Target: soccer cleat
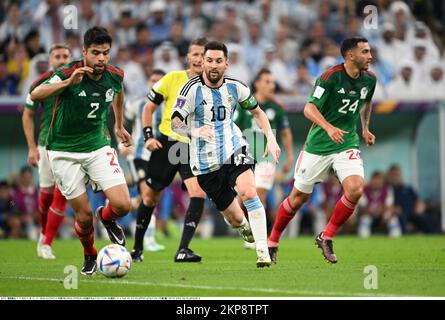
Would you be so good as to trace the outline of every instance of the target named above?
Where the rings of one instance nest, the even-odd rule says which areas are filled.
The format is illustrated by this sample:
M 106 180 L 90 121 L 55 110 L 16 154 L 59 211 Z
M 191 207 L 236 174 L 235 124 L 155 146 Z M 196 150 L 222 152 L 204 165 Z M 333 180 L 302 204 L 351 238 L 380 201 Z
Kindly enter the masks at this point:
M 37 254 L 39 258 L 42 258 L 41 247 L 43 244 L 44 239 L 44 235 L 41 233 L 40 232 L 39 237 L 37 243 Z
M 52 252 L 52 250 L 51 246 L 43 244 L 42 244 L 40 248 L 40 256 L 41 258 L 49 260 L 54 259 L 56 258 Z
M 174 261 L 175 262 L 199 262 L 202 260 L 201 256 L 200 256 L 192 251 L 191 249 L 187 248 L 183 248 L 179 250 L 178 251 L 175 256 Z
M 249 243 L 254 243 L 255 241 L 253 236 L 252 231 L 249 224 L 247 222 L 246 225 L 243 227 L 241 227 L 237 228 L 239 232 L 239 233 L 244 240 L 245 241 Z
M 102 218 L 102 211 L 104 208 L 103 206 L 99 206 L 96 211 L 96 215 L 97 219 L 101 221 L 107 232 L 110 240 L 112 242 L 119 245 L 124 246 L 126 241 L 124 232 L 122 228 L 117 224 L 115 220 L 109 221 L 104 221 Z
M 268 251 L 266 247 L 266 249 L 257 249 L 257 262 L 256 264 L 258 268 L 269 267 L 272 265 L 271 259 Z
M 80 273 L 83 275 L 92 275 L 96 274 L 97 270 L 97 265 L 96 258 L 97 260 L 97 255 L 93 255 L 89 256 L 86 255 L 85 257 L 83 266 Z
M 324 257 L 328 262 L 333 264 L 337 263 L 337 258 L 333 250 L 333 241 L 331 240 L 326 240 L 322 238 L 322 233 L 321 233 L 319 234 L 318 234 L 315 240 L 315 244 L 322 250 L 322 253 Z
M 272 264 L 277 264 L 277 257 L 278 247 L 268 247 L 269 253 L 271 260 Z
M 144 259 L 143 252 L 142 250 L 133 249 L 131 253 L 131 257 L 133 262 L 143 262 Z
M 151 243 L 144 245 L 144 250 L 154 252 L 161 251 L 165 250 L 165 246 L 159 244 L 155 242 Z

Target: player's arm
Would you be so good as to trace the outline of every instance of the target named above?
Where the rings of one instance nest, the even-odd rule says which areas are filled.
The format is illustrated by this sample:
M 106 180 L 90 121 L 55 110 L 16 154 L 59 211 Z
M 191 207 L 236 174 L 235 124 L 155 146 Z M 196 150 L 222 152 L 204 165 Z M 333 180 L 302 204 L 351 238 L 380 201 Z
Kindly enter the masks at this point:
M 28 148 L 28 163 L 34 166 L 37 166 L 39 159 L 39 154 L 35 140 L 34 133 L 34 121 L 35 111 L 25 106 L 22 116 L 22 120 L 23 128 Z
M 132 145 L 132 137 L 124 127 L 124 93 L 123 88 L 120 92 L 116 92 L 112 102 L 113 109 L 115 116 L 115 134 L 121 141 L 126 147 Z
M 40 102 L 45 100 L 59 93 L 68 87 L 80 83 L 84 76 L 86 72 L 93 73 L 93 69 L 89 67 L 82 67 L 77 69 L 73 72 L 69 78 L 62 80 L 60 76 L 56 73 L 47 81 L 35 88 L 31 93 L 31 99 L 35 102 Z
M 268 152 L 272 154 L 275 163 L 278 163 L 279 158 L 281 150 L 276 141 L 275 135 L 272 130 L 267 116 L 263 110 L 257 106 L 249 110 L 260 128 L 262 129 L 267 139 L 266 148 L 263 155 L 263 158 L 266 157 Z
M 153 130 L 152 126 L 153 120 L 153 115 L 159 105 L 149 99 L 144 106 L 142 114 L 142 123 L 144 134 L 145 147 L 150 151 L 154 151 L 162 148 L 162 144 L 153 136 Z M 159 102 L 162 103 L 163 100 Z
M 364 106 L 360 112 L 361 121 L 362 125 L 362 135 L 365 140 L 367 146 L 370 146 L 375 144 L 375 136 L 369 131 L 369 127 L 372 110 L 372 105 L 370 101 L 367 101 Z
M 281 137 L 283 146 L 286 152 L 287 159 L 282 169 L 283 173 L 287 174 L 290 170 L 292 167 L 294 160 L 293 142 L 293 138 L 291 129 L 289 127 L 281 129 Z

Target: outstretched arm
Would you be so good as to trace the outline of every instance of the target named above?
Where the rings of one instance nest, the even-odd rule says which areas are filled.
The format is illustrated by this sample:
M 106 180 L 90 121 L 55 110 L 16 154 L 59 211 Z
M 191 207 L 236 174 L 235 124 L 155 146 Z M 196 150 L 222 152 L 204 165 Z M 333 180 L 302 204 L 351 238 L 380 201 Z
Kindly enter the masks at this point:
M 34 119 L 35 111 L 25 107 L 22 116 L 22 120 L 23 128 L 27 143 L 28 147 L 28 163 L 34 166 L 37 166 L 39 159 L 39 155 L 37 147 L 35 142 L 34 131 Z
M 281 150 L 276 141 L 275 135 L 272 130 L 267 116 L 264 112 L 259 106 L 255 108 L 250 110 L 257 123 L 264 133 L 267 139 L 267 143 L 265 151 L 262 157 L 265 157 L 269 151 L 272 155 L 275 163 L 278 163 L 279 158 Z
M 131 136 L 124 127 L 123 122 L 124 124 L 124 93 L 123 89 L 120 93 L 116 93 L 116 94 L 113 101 L 113 108 L 115 116 L 115 130 L 116 136 L 120 138 L 122 143 L 126 146 L 130 146 L 132 143 L 132 138 Z

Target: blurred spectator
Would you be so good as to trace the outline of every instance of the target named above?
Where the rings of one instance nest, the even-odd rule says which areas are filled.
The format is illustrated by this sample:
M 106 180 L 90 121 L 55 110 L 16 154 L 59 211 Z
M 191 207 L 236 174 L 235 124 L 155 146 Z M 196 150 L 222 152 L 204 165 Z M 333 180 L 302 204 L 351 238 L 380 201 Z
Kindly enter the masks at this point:
M 14 226 L 18 225 L 19 221 L 21 227 L 24 228 L 27 238 L 33 240 L 37 240 L 38 232 L 35 222 L 38 217 L 38 191 L 33 179 L 32 167 L 25 166 L 21 168 L 18 178 L 12 192 L 12 198 L 15 203 L 17 210 L 14 219 Z M 11 229 L 11 238 L 22 235 L 15 233 L 17 230 L 14 229 L 14 234 Z
M 265 48 L 264 53 L 264 59 L 261 66 L 269 69 L 276 80 L 277 88 L 277 93 L 291 93 L 292 89 L 292 84 L 289 80 L 289 71 L 285 63 L 281 59 L 278 55 L 276 49 L 273 45 L 270 45 Z
M 421 84 L 425 83 L 429 77 L 429 72 L 432 61 L 427 58 L 427 45 L 425 41 L 418 39 L 413 42 L 413 48 L 412 46 L 413 53 L 412 58 L 413 62 L 414 80 L 416 83 Z
M 34 81 L 46 72 L 48 71 L 50 67 L 48 61 L 48 55 L 44 53 L 43 53 L 36 55 L 31 61 L 30 74 L 22 86 L 21 91 L 21 95 L 25 100 L 33 81 Z
M 238 42 L 238 40 L 234 41 L 235 40 L 229 40 L 229 34 L 225 24 L 224 20 L 220 19 L 215 21 L 214 22 L 211 27 L 208 34 L 209 39 L 213 41 L 225 42 L 227 41 Z
M 310 75 L 315 78 L 319 76 L 321 72 L 319 65 L 320 60 L 324 57 L 325 53 L 324 52 L 328 40 L 325 33 L 325 28 L 322 22 L 316 20 L 311 26 L 310 30 L 305 39 L 301 45 L 302 49 L 306 51 L 304 54 L 306 58 L 306 62 Z
M 12 229 L 12 234 L 18 234 L 20 230 L 16 225 L 19 226 L 18 224 L 14 224 L 14 221 L 10 221 L 11 217 L 15 212 L 15 207 L 14 202 L 11 196 L 11 190 L 9 184 L 6 180 L 0 181 L 0 238 L 6 237 Z
M 242 32 L 247 30 L 247 25 L 245 21 L 238 16 L 238 11 L 234 3 L 227 3 L 224 10 L 220 20 L 223 21 L 227 35 L 227 41 L 230 42 L 240 43 L 242 38 Z
M 328 37 L 338 43 L 342 42 L 344 35 L 344 26 L 341 22 L 340 18 L 337 12 L 332 10 L 330 1 L 326 0 L 322 0 L 319 5 L 318 11 L 318 15 L 317 20 L 322 22 L 325 26 Z
M 118 52 L 116 61 L 116 65 L 125 70 L 124 84 L 125 88 L 125 94 L 128 99 L 131 100 L 146 94 L 146 80 L 145 76 L 144 71 L 140 64 L 135 62 L 131 58 L 131 54 L 127 46 L 120 46 Z
M 299 1 L 289 1 L 287 11 L 295 24 L 299 25 L 301 29 L 305 31 L 309 30 L 311 24 L 317 19 L 316 8 L 316 3 L 310 0 L 301 0 Z
M 401 236 L 402 231 L 398 216 L 394 209 L 394 197 L 393 190 L 385 182 L 383 174 L 377 171 L 372 174 L 371 180 L 365 188 L 359 203 L 359 218 L 358 235 L 361 237 L 369 237 L 372 232 L 381 231 L 386 227 L 391 237 L 397 237 Z
M 184 22 L 184 36 L 188 39 L 195 39 L 203 36 L 209 29 L 212 23 L 210 19 L 205 15 L 204 15 L 202 10 L 203 0 L 191 0 L 189 8 L 183 16 Z
M 276 43 L 277 53 L 284 63 L 289 64 L 296 62 L 299 46 L 298 42 L 290 37 L 289 28 L 286 24 L 279 24 L 276 34 Z
M 15 74 L 10 74 L 7 69 L 7 62 L 6 58 L 4 54 L 0 54 L 0 96 L 3 95 L 17 95 L 18 92 L 17 89 L 20 78 Z
M 395 37 L 395 28 L 393 24 L 389 22 L 385 22 L 381 27 L 382 31 L 381 38 L 379 42 L 377 43 L 378 47 L 379 53 L 382 59 L 386 61 L 393 66 L 397 66 L 401 56 L 403 57 L 408 55 L 409 46 L 405 43 L 401 41 Z
M 118 22 L 118 26 L 116 30 L 116 39 L 117 43 L 121 46 L 128 46 L 136 41 L 136 29 L 134 26 L 134 21 L 131 16 L 132 14 L 130 10 L 125 10 L 121 12 L 120 18 Z
M 169 35 L 170 28 L 172 23 L 172 17 L 167 15 L 167 6 L 164 0 L 156 0 L 151 3 L 150 9 L 151 11 L 151 17 L 148 21 L 148 26 L 152 33 L 154 41 L 161 42 L 167 39 Z
M 82 45 L 80 41 L 79 34 L 74 31 L 70 30 L 68 30 L 65 35 L 66 43 L 70 48 L 71 50 L 73 59 L 81 58 L 82 56 Z
M 100 25 L 101 23 L 99 17 L 96 13 L 95 9 L 93 5 L 93 1 L 87 0 L 80 0 L 79 4 L 77 7 L 79 8 L 78 12 L 78 24 L 79 28 L 78 32 L 83 35 L 87 30 L 95 26 L 96 25 Z
M 439 60 L 440 56 L 439 50 L 437 46 L 434 42 L 431 32 L 427 25 L 421 21 L 416 21 L 414 24 L 414 33 L 413 38 L 410 42 L 419 40 L 423 41 L 426 48 L 426 52 L 427 56 L 426 59 L 430 61 L 435 61 Z
M 152 40 L 152 36 L 150 31 L 148 27 L 143 23 L 139 23 L 136 27 L 136 41 L 130 45 L 130 49 L 132 54 L 133 59 L 140 64 L 153 63 L 153 53 L 155 44 Z
M 395 26 L 395 37 L 401 41 L 408 43 L 409 39 L 409 34 L 412 34 L 412 21 L 411 12 L 408 5 L 402 1 L 394 1 L 390 6 L 391 19 Z
M 413 74 L 414 70 L 413 62 L 409 60 L 405 60 L 400 63 L 400 72 L 398 76 L 388 84 L 386 90 L 388 98 L 401 101 L 414 101 L 420 98 L 417 92 L 418 88 L 413 80 Z
M 5 21 L 0 25 L 0 42 L 4 41 L 7 37 L 12 36 L 20 40 L 24 39 L 29 27 L 29 24 L 25 24 L 22 18 L 20 11 L 20 2 L 16 1 L 11 1 L 7 8 L 7 12 Z
M 431 67 L 428 80 L 424 84 L 423 88 L 421 90 L 423 98 L 427 100 L 445 100 L 445 90 L 444 69 L 445 69 L 444 65 L 439 63 L 434 63 Z
M 181 63 L 178 58 L 178 53 L 176 49 L 171 42 L 165 41 L 160 46 L 155 49 L 154 56 L 154 68 L 163 70 L 167 73 L 171 71 L 183 69 L 183 65 Z
M 309 97 L 313 89 L 314 81 L 314 80 L 309 73 L 307 66 L 303 63 L 300 63 L 297 68 L 296 73 L 296 75 L 293 83 L 294 91 L 297 94 L 304 97 Z
M 242 45 L 247 58 L 246 60 L 247 64 L 253 75 L 261 68 L 261 62 L 263 61 L 264 53 L 267 43 L 262 36 L 261 31 L 261 27 L 258 21 L 253 22 L 249 23 L 248 28 L 249 29 L 248 38 L 243 40 Z
M 40 45 L 40 36 L 39 32 L 35 29 L 32 29 L 25 37 L 24 41 L 28 55 L 28 56 L 31 60 L 35 55 L 39 54 L 44 53 L 46 52 L 44 48 Z
M 432 223 L 425 214 L 425 203 L 420 199 L 415 191 L 411 186 L 404 184 L 402 177 L 401 170 L 398 165 L 392 165 L 389 170 L 387 176 L 388 182 L 394 190 L 394 206 L 395 213 L 399 216 L 402 226 L 403 232 L 406 233 L 410 227 L 409 224 L 413 227 L 417 228 L 417 230 L 427 233 L 432 233 Z
M 385 86 L 387 86 L 390 81 L 395 77 L 395 70 L 393 66 L 383 59 L 381 57 L 379 51 L 376 47 L 371 47 L 371 51 L 372 59 L 371 63 L 369 67 L 371 71 L 375 73 L 379 82 Z
M 40 2 L 35 13 L 31 16 L 33 25 L 39 26 L 39 33 L 41 36 L 41 43 L 49 53 L 50 48 L 53 43 L 64 43 L 64 35 L 65 37 L 63 22 L 65 18 L 64 10 L 64 5 L 62 5 L 60 0 L 47 0 Z
M 183 60 L 183 64 L 185 62 L 185 58 L 188 52 L 188 49 L 190 41 L 185 38 L 184 35 L 183 24 L 180 20 L 176 20 L 171 26 L 170 30 L 169 39 L 168 39 L 173 45 L 177 50 L 180 58 Z
M 228 50 L 229 60 L 229 66 L 226 72 L 226 76 L 233 77 L 241 81 L 247 85 L 249 85 L 252 79 L 252 76 L 248 67 L 245 61 L 244 53 L 242 48 L 239 44 L 233 43 L 229 43 L 227 46 Z
M 18 92 L 20 92 L 21 88 L 28 78 L 30 74 L 31 66 L 31 62 L 29 58 L 24 44 L 19 42 L 15 44 L 11 42 L 8 48 L 8 60 L 7 65 L 8 73 L 16 75 L 19 79 Z

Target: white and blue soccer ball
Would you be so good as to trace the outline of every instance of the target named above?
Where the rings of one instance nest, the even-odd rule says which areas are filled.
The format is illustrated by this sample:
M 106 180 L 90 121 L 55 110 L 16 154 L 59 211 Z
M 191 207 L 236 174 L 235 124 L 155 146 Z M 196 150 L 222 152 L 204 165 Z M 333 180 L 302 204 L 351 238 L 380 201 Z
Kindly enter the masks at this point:
M 120 245 L 116 244 L 110 244 L 100 250 L 97 257 L 97 263 L 99 271 L 105 276 L 110 278 L 123 277 L 130 271 L 132 263 L 132 259 L 130 254 L 126 248 Z

